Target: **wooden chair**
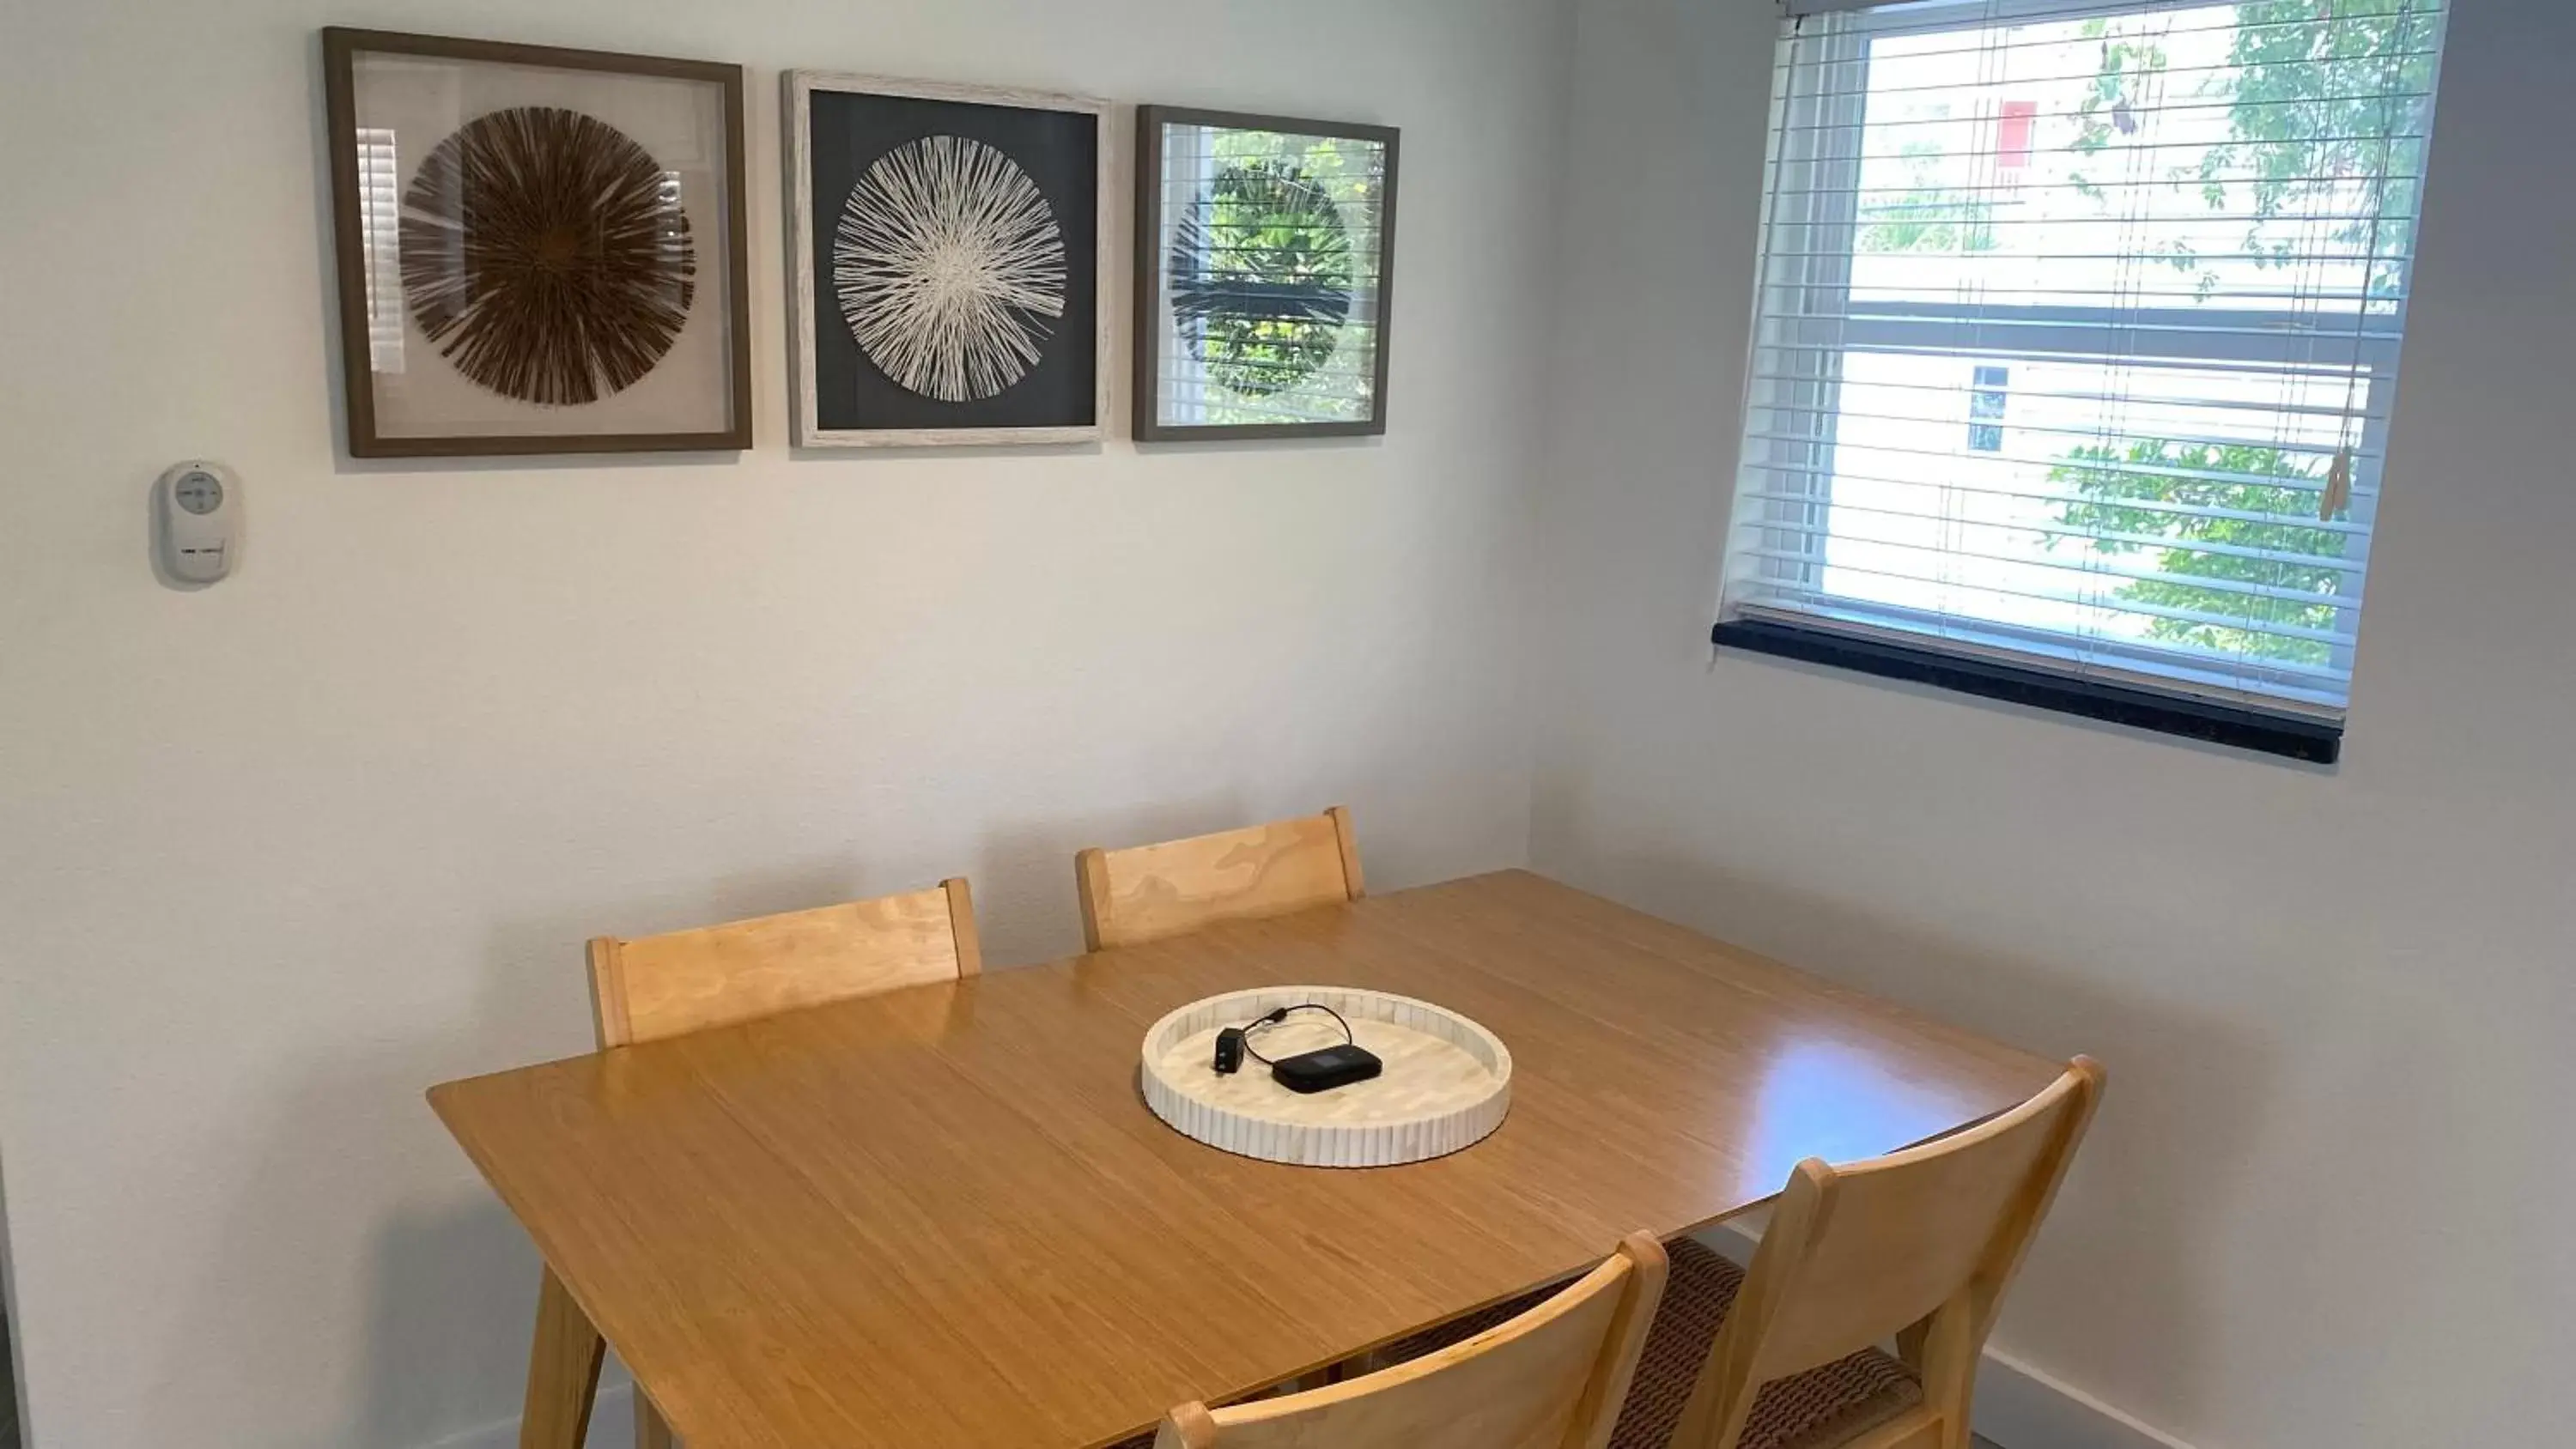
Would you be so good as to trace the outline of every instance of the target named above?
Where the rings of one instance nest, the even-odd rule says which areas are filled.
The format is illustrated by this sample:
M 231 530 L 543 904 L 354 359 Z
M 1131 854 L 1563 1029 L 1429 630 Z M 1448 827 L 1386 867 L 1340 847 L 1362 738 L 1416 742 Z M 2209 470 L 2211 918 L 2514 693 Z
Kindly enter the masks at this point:
M 1797 1166 L 1746 1272 L 1692 1273 L 1704 1295 L 1668 1294 L 1664 1318 L 1673 1323 L 1723 1321 L 1711 1337 L 1692 1332 L 1687 1344 L 1707 1343 L 1706 1355 L 1650 1354 L 1615 1442 L 1654 1449 L 1969 1449 L 1975 1371 L 2004 1296 L 2090 1123 L 2105 1078 L 2098 1064 L 2078 1056 L 2056 1082 L 2026 1103 L 1969 1131 L 1841 1169 L 1811 1158 Z M 1872 1346 L 1893 1336 L 1900 1350 L 1894 1360 Z
M 801 1008 L 980 973 L 980 949 L 968 882 L 954 877 L 929 890 L 751 919 L 639 939 L 595 938 L 587 945 L 596 1034 L 602 1049 L 624 1047 Z M 539 1340 L 573 1339 L 572 1351 L 589 1353 L 588 1375 L 594 1384 L 604 1346 L 550 1268 L 541 1284 Z M 638 1449 L 673 1449 L 671 1430 L 639 1386 L 634 1401 Z M 539 1411 L 532 1382 L 530 1415 Z
M 746 920 L 634 940 L 600 937 L 588 944 L 598 1042 L 609 1049 L 902 987 L 978 974 L 980 953 L 968 882 L 958 877 L 929 890 Z
M 1631 1234 L 1600 1267 L 1517 1317 L 1420 1359 L 1327 1387 L 1213 1410 L 1194 1402 L 1172 1409 L 1152 1440 L 1154 1449 L 1579 1449 L 1604 1449 L 1632 1378 L 1665 1281 L 1666 1255 L 1650 1234 Z
M 1219 921 L 1253 918 L 1363 897 L 1362 871 L 1348 811 L 1337 805 L 1319 815 L 1114 851 L 1091 847 L 1076 853 L 1076 872 L 1087 946 L 1091 950 L 1142 943 L 1194 931 Z
M 1668 1284 L 1610 1449 L 1967 1449 L 1975 1369 L 2002 1297 L 2084 1134 L 2104 1080 L 2099 1065 L 2081 1057 L 2034 1099 L 1975 1128 L 1917 1148 L 1837 1169 L 1813 1158 L 1797 1165 L 1748 1272 L 1688 1238 L 1669 1245 Z M 1531 1303 L 1523 1298 L 1405 1341 L 1384 1354 L 1398 1361 L 1424 1355 Z M 1874 1347 L 1893 1336 L 1897 1357 Z

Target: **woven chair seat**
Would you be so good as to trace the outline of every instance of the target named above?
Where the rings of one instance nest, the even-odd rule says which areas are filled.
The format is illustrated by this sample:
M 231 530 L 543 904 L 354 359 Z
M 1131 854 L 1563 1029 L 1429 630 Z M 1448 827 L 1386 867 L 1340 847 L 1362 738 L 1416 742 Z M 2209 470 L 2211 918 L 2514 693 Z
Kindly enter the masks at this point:
M 1609 1449 L 1666 1449 L 1719 1329 L 1745 1279 L 1742 1268 L 1691 1239 L 1666 1244 L 1670 1265 L 1666 1288 Z M 1740 1441 L 1740 1449 L 1832 1449 L 1894 1418 L 1923 1401 L 1919 1381 L 1902 1362 L 1873 1348 L 1763 1387 Z M 1496 1327 L 1542 1303 L 1564 1285 L 1552 1285 L 1399 1341 L 1380 1352 L 1374 1360 L 1384 1366 L 1416 1359 Z M 1120 1443 L 1113 1449 L 1151 1449 L 1150 1432 Z
M 1670 1261 L 1667 1285 L 1610 1449 L 1666 1449 L 1717 1333 L 1745 1278 L 1742 1268 L 1687 1237 L 1666 1245 Z M 1912 1371 L 1890 1355 L 1871 1349 L 1764 1386 L 1747 1424 L 1739 1449 L 1830 1449 L 1890 1420 L 1922 1401 L 1920 1385 Z M 1557 1291 L 1553 1285 L 1403 1340 L 1385 1351 L 1380 1362 L 1402 1362 L 1461 1341 L 1527 1311 Z

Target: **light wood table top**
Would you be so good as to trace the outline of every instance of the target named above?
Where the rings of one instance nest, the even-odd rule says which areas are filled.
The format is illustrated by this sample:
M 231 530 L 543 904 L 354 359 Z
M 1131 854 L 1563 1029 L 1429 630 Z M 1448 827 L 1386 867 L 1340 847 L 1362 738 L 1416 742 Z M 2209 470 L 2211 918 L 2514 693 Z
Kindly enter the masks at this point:
M 1515 870 L 1023 969 L 1007 970 L 440 1086 L 430 1101 L 690 1449 L 938 1449 L 951 1445 L 1078 1449 L 1112 1442 L 1179 1402 L 1244 1394 L 1591 1265 L 1630 1229 L 1671 1236 L 1766 1201 L 1800 1158 L 1858 1159 L 1943 1134 L 2017 1103 L 2052 1081 L 2060 1067 L 1533 875 Z M 1141 1034 L 1171 1008 L 1220 991 L 1299 980 L 1373 987 L 1439 1002 L 1490 1027 L 1514 1053 L 1514 1101 L 1504 1126 L 1472 1149 L 1427 1163 L 1359 1171 L 1289 1167 L 1231 1156 L 1180 1136 L 1146 1110 L 1135 1082 Z

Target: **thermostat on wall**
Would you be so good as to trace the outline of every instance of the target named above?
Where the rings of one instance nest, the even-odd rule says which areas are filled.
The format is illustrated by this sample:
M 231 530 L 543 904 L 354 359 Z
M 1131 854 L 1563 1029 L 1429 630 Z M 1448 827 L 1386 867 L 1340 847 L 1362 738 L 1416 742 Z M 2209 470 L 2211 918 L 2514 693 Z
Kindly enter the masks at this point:
M 154 495 L 154 521 L 163 569 L 173 578 L 187 583 L 208 584 L 226 577 L 237 558 L 242 508 L 237 480 L 223 466 L 199 459 L 178 463 L 159 476 Z

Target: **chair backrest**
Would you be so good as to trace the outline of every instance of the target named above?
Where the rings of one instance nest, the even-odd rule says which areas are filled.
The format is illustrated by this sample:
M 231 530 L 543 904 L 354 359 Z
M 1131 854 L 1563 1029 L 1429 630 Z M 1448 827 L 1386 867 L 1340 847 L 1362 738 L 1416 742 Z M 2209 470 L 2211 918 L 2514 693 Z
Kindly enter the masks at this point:
M 978 974 L 980 953 L 968 882 L 959 877 L 932 889 L 630 940 L 602 936 L 588 943 L 595 1019 L 601 1047 L 623 1046 L 901 987 Z
M 1116 851 L 1088 848 L 1076 853 L 1076 874 L 1089 950 L 1140 943 L 1199 929 L 1218 921 L 1259 917 L 1364 896 L 1360 862 L 1348 812 L 1337 805 L 1318 815 Z
M 1650 1233 L 1632 1233 L 1600 1267 L 1533 1309 L 1492 1329 L 1416 1360 L 1324 1388 L 1210 1411 L 1196 1402 L 1172 1410 L 1158 1430 L 1154 1449 L 1577 1449 L 1605 1446 L 1626 1397 L 1664 1284 L 1667 1257 Z
M 1841 1358 L 1891 1337 L 1923 1380 L 1924 1403 L 1886 1431 L 1898 1442 L 1965 1447 L 1976 1364 L 2002 1298 L 2087 1128 L 2104 1080 L 2098 1064 L 2078 1056 L 2058 1080 L 2024 1104 L 1971 1129 L 1895 1154 L 1840 1168 L 1810 1158 L 1795 1167 L 1671 1442 L 1673 1449 L 1734 1449 L 1761 1385 Z M 1909 1422 L 1924 1435 L 1919 1441 L 1904 1436 Z

